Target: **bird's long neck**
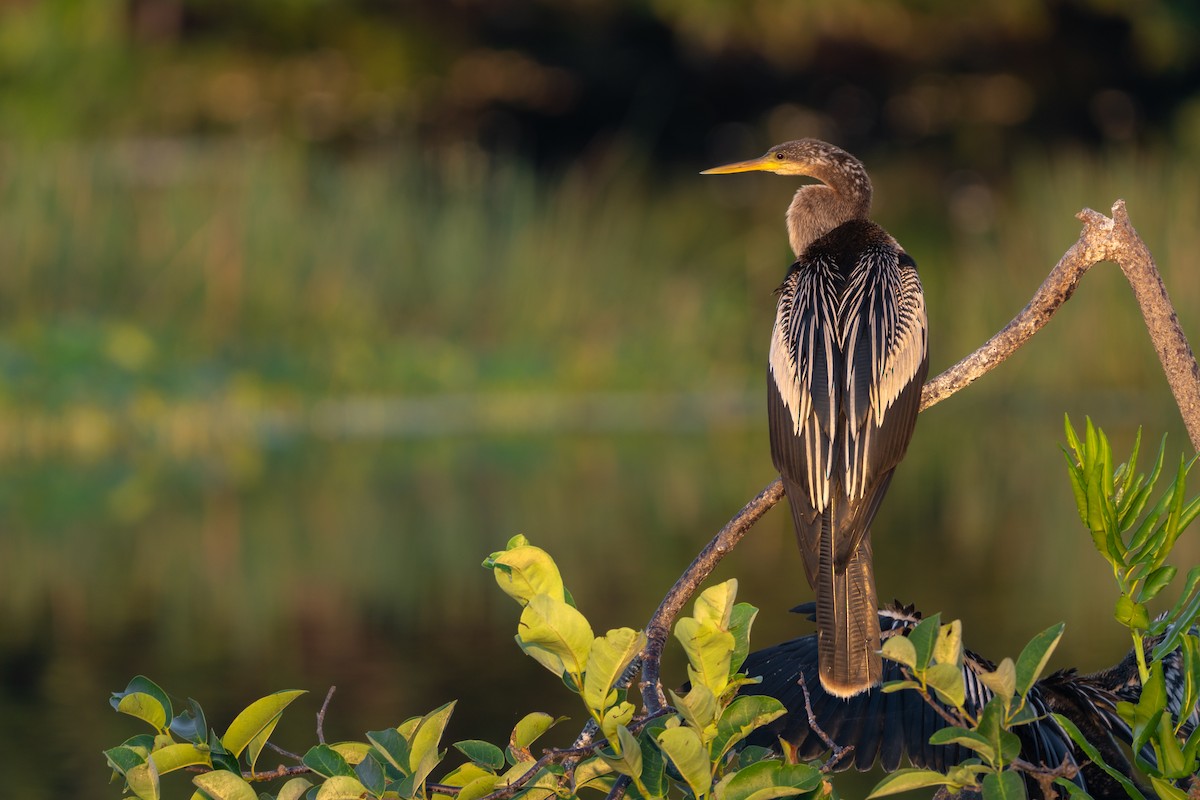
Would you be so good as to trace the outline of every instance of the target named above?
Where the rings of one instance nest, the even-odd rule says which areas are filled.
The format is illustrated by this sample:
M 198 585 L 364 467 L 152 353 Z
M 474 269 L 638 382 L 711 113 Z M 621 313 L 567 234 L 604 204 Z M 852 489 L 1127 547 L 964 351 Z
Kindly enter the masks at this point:
M 864 170 L 841 185 L 806 185 L 797 190 L 787 212 L 786 219 L 791 247 L 798 259 L 813 241 L 849 220 L 867 218 L 870 207 L 872 188 Z

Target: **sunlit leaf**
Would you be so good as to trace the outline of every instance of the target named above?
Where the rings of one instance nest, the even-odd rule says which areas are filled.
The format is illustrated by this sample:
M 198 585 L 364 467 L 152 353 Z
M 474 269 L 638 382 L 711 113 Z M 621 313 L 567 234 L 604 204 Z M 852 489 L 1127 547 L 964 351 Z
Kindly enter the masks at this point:
M 694 797 L 699 800 L 708 794 L 710 787 L 710 769 L 709 760 L 699 736 L 691 727 L 680 726 L 662 731 L 657 738 L 659 746 L 663 752 L 671 761 L 680 775 L 691 790 Z
M 614 756 L 602 751 L 598 754 L 610 768 L 624 775 L 640 779 L 643 767 L 641 747 L 636 737 L 623 725 L 618 725 L 609 743 L 613 746 Z
M 749 653 L 751 630 L 758 611 L 756 607 L 748 603 L 736 603 L 733 608 L 728 628 L 729 632 L 734 636 L 735 643 L 730 665 L 730 677 L 740 669 Z
M 125 775 L 127 786 L 141 800 L 159 800 L 160 790 L 159 775 L 152 761 L 131 768 Z
M 718 800 L 772 800 L 776 798 L 793 796 L 813 791 L 821 785 L 823 777 L 818 769 L 804 764 L 790 765 L 777 760 L 758 762 L 726 777 L 716 788 L 715 794 Z
M 1063 634 L 1065 623 L 1058 623 L 1037 634 L 1023 649 L 1016 662 L 1016 692 L 1022 696 L 1026 695 L 1041 675 Z
M 452 701 L 441 706 L 424 716 L 416 728 L 409 743 L 410 747 L 409 775 L 413 781 L 414 787 L 419 787 L 442 758 L 439 748 L 439 743 L 455 707 L 455 702 Z
M 536 595 L 544 594 L 565 603 L 566 597 L 562 579 L 556 564 L 546 551 L 534 546 L 523 543 L 514 545 L 511 539 L 509 549 L 492 554 L 483 564 L 484 568 L 492 569 L 497 583 L 503 591 L 524 606 Z
M 736 579 L 730 579 L 722 583 L 705 589 L 695 601 L 693 609 L 693 617 L 699 622 L 721 630 L 728 630 L 737 593 L 738 583 Z
M 940 618 L 940 612 L 924 619 L 914 627 L 907 637 L 913 646 L 915 653 L 914 669 L 921 670 L 927 668 L 932 657 L 934 645 L 941 627 Z
M 302 758 L 302 763 L 314 772 L 327 778 L 337 777 L 335 776 L 352 777 L 356 776 L 354 770 L 347 762 L 344 757 L 327 745 L 316 745 L 309 749 Z
M 711 744 L 712 761 L 717 762 L 733 747 L 743 740 L 754 730 L 786 714 L 786 710 L 781 702 L 770 696 L 740 696 L 733 700 L 721 715 L 717 723 L 717 732 Z
M 717 701 L 712 691 L 702 683 L 692 684 L 691 691 L 685 696 L 679 696 L 675 692 L 668 690 L 673 705 L 690 725 L 698 731 L 702 732 L 715 721 L 717 709 Z
M 997 695 L 1006 699 L 1013 697 L 1016 692 L 1017 682 L 1017 674 L 1016 667 L 1012 659 L 1006 657 L 997 665 L 996 669 L 990 672 L 982 672 L 977 675 L 980 681 Z
M 592 643 L 586 664 L 582 696 L 595 718 L 599 719 L 608 705 L 612 686 L 645 645 L 646 639 L 645 634 L 628 628 L 609 630 L 603 637 L 597 637 Z
M 329 744 L 329 747 L 339 754 L 352 766 L 359 764 L 365 758 L 369 755 L 372 750 L 371 746 L 367 743 L 354 741 L 347 741 Z
M 454 743 L 453 747 L 461 752 L 475 764 L 493 770 L 499 770 L 505 763 L 502 749 L 495 745 L 481 740 L 466 740 Z
M 141 692 L 133 692 L 122 695 L 116 703 L 116 709 L 120 712 L 142 720 L 150 725 L 158 732 L 166 729 L 168 718 L 168 711 L 157 698 L 149 694 Z
M 581 685 L 583 676 L 594 637 L 592 630 L 586 619 L 580 612 L 563 601 L 546 594 L 538 594 L 530 598 L 522 613 L 518 629 L 518 637 L 526 653 L 536 649 L 547 652 L 562 662 L 563 667 L 572 677 L 576 685 Z
M 214 800 L 259 800 L 253 788 L 240 775 L 224 770 L 218 770 L 200 774 L 193 778 L 193 784 Z
M 527 748 L 553 726 L 567 719 L 566 717 L 554 717 L 541 711 L 528 714 L 519 721 L 514 728 L 511 737 L 511 743 L 515 746 L 523 749 Z
M 191 766 L 211 766 L 212 762 L 207 746 L 199 747 L 191 742 L 171 745 L 157 750 L 150 755 L 150 759 L 154 764 L 157 771 L 160 775 Z
M 380 755 L 399 773 L 406 776 L 409 774 L 410 752 L 408 741 L 397 729 L 383 729 L 385 730 L 367 732 L 366 737 Z
M 593 757 L 585 760 L 577 765 L 572 776 L 572 788 L 577 793 L 580 789 L 593 787 L 598 788 L 607 793 L 611 786 L 601 782 L 613 775 L 614 770 L 605 760 L 599 757 Z
M 286 782 L 280 789 L 278 794 L 276 800 L 300 800 L 312 785 L 311 781 L 303 777 L 294 777 Z
M 917 656 L 914 644 L 905 636 L 892 636 L 883 642 L 882 651 L 882 656 L 898 663 L 911 669 L 915 669 L 917 661 Z
M 348 776 L 335 776 L 322 783 L 318 789 L 315 800 L 361 800 L 368 793 L 366 788 L 356 777 Z
M 1149 626 L 1149 615 L 1145 606 L 1135 602 L 1126 594 L 1122 594 L 1117 601 L 1114 612 L 1114 618 L 1121 624 L 1126 627 L 1144 630 Z
M 131 713 L 121 709 L 121 702 L 126 696 L 135 694 L 148 695 L 158 703 L 162 710 L 163 720 L 170 720 L 173 714 L 171 701 L 168 696 L 156 683 L 144 676 L 138 675 L 131 680 L 123 692 L 113 693 L 110 699 L 110 703 L 113 708 L 124 713 Z M 147 717 L 137 714 L 131 714 L 149 722 L 153 719 L 157 719 L 157 712 L 152 709 L 147 709 L 146 713 L 152 716 Z M 154 725 L 155 729 L 160 731 L 165 729 L 165 723 Z
M 982 782 L 982 794 L 983 800 L 1027 800 L 1027 795 L 1024 781 L 1019 773 L 1012 770 L 1005 770 L 1000 772 L 991 772 L 984 775 Z
M 980 754 L 988 763 L 994 763 L 997 759 L 998 754 L 995 745 L 984 735 L 975 731 L 955 726 L 951 726 L 935 731 L 929 738 L 929 743 L 935 745 L 951 745 L 956 744 Z
M 875 798 L 908 791 L 936 786 L 951 785 L 952 783 L 946 776 L 933 770 L 912 768 L 902 768 L 888 775 L 876 784 L 867 798 Z
M 629 702 L 622 702 L 606 710 L 602 718 L 600 727 L 605 737 L 616 752 L 620 752 L 620 743 L 618 739 L 618 727 L 630 724 L 636 708 Z
M 957 708 L 961 708 L 965 699 L 965 688 L 961 668 L 952 663 L 939 663 L 930 666 L 925 675 L 928 686 L 933 689 L 941 701 Z
M 273 693 L 253 702 L 237 715 L 221 738 L 223 746 L 234 756 L 239 756 L 248 745 L 265 730 L 270 731 L 276 725 L 283 710 L 297 698 L 307 692 L 303 690 L 291 690 Z
M 950 623 L 941 626 L 934 646 L 933 661 L 937 664 L 948 664 L 961 669 L 963 656 L 962 633 L 962 625 L 960 620 L 955 620 Z
M 709 688 L 715 696 L 720 696 L 728 685 L 735 639 L 730 632 L 702 623 L 691 617 L 684 617 L 677 621 L 674 634 L 682 645 L 689 660 L 689 676 L 692 684 L 702 684 Z

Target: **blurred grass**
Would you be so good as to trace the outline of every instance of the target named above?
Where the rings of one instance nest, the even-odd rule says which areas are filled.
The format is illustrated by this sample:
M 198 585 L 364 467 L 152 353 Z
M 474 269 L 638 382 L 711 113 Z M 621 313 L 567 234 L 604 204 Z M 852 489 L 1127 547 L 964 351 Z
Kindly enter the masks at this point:
M 701 179 L 691 168 L 663 173 L 617 146 L 552 177 L 465 148 L 434 155 L 398 151 L 339 161 L 271 143 L 214 146 L 175 141 L 0 150 L 0 488 L 5 556 L 0 565 L 1 717 L 45 724 L 44 706 L 65 720 L 140 670 L 217 708 L 282 687 L 349 683 L 344 736 L 397 721 L 457 695 L 463 700 L 462 736 L 503 736 L 506 722 L 487 715 L 496 688 L 476 672 L 486 662 L 506 687 L 540 679 L 510 646 L 513 615 L 475 564 L 518 531 L 551 550 L 597 628 L 641 623 L 693 554 L 732 513 L 772 478 L 761 406 L 763 352 L 773 316 L 773 291 L 789 262 L 781 215 L 795 184 L 767 175 Z M 1099 265 L 1047 329 L 1009 363 L 923 417 L 874 530 L 880 593 L 964 618 L 968 642 L 991 657 L 1017 652 L 1032 632 L 1067 619 L 1061 659 L 1088 669 L 1111 664 L 1126 645 L 1096 622 L 1109 614 L 1108 577 L 1076 518 L 1058 450 L 1063 412 L 1092 416 L 1124 448 L 1140 423 L 1150 439 L 1170 433 L 1169 454 L 1189 448 L 1124 279 L 1112 265 Z M 1122 198 L 1159 263 L 1186 332 L 1198 330 L 1200 168 L 1162 154 L 1028 153 L 999 181 L 964 171 L 945 175 L 903 160 L 870 166 L 877 183 L 876 215 L 919 260 L 929 302 L 933 373 L 947 367 L 1009 321 L 1078 234 L 1077 210 Z M 718 571 L 743 580 L 742 598 L 761 606 L 755 641 L 762 645 L 807 628 L 781 611 L 807 596 L 784 513 L 770 514 Z M 84 714 L 93 732 L 60 739 L 61 752 L 93 752 L 132 733 L 113 719 Z M 12 743 L 0 750 L 0 767 L 29 797 L 48 797 L 26 765 L 37 761 Z M 51 793 L 106 797 L 99 762 L 85 762 Z M 1180 563 L 1200 561 L 1194 537 L 1181 544 Z

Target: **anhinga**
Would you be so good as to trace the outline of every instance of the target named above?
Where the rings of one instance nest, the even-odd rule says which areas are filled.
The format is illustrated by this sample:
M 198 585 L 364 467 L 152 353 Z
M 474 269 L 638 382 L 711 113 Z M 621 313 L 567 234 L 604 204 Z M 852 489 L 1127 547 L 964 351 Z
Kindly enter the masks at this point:
M 820 184 L 805 185 L 796 192 L 785 217 L 795 260 L 780 288 L 769 357 L 768 406 L 772 458 L 783 480 L 807 577 L 816 597 L 821 683 L 832 696 L 851 697 L 878 683 L 881 674 L 880 639 L 869 527 L 912 435 L 928 365 L 925 304 L 915 264 L 892 236 L 868 218 L 873 186 L 862 164 L 847 152 L 819 140 L 803 139 L 772 147 L 763 157 L 709 169 L 706 174 L 764 171 L 815 178 Z
M 834 768 L 868 770 L 878 761 L 886 772 L 896 771 L 904 756 L 915 766 L 944 771 L 975 754 L 957 746 L 929 745 L 930 734 L 949 725 L 916 691 L 904 690 L 886 694 L 877 688 L 848 700 L 827 695 L 817 679 L 817 637 L 811 634 L 750 654 L 739 671 L 763 681 L 743 688 L 742 694 L 768 695 L 781 700 L 789 713 L 752 734 L 746 743 L 777 747 L 780 739 L 790 743 L 799 759 L 814 759 L 828 750 L 828 744 L 811 728 L 814 722 L 837 746 L 854 748 L 852 754 Z M 1134 781 L 1138 779 L 1125 751 L 1133 743 L 1130 728 L 1115 710 L 1119 701 L 1138 702 L 1141 686 L 1135 654 L 1131 652 L 1114 667 L 1084 676 L 1072 669 L 1059 671 L 1038 680 L 1026 698 L 1038 719 L 1012 729 L 1021 741 L 1021 758 L 1029 763 L 1054 768 L 1065 762 L 1081 768 L 1076 782 L 1097 800 L 1128 797 L 1120 784 L 1080 752 L 1061 726 L 1048 714 L 1059 713 L 1073 721 L 1101 754 L 1106 763 Z M 1185 674 L 1179 649 L 1163 658 L 1169 712 L 1174 719 L 1186 718 L 1180 734 L 1185 740 L 1200 721 L 1200 708 L 1182 709 Z M 965 709 L 975 717 L 993 696 L 978 675 L 996 669 L 990 661 L 968 650 L 961 667 L 966 689 Z M 884 637 L 907 635 L 922 617 L 913 607 L 895 604 L 877 611 Z M 899 665 L 889 661 L 882 668 L 885 682 L 903 678 Z M 1032 797 L 1043 796 L 1035 780 L 1026 779 Z M 811 614 L 814 606 L 808 603 L 795 611 Z M 1159 640 L 1146 639 L 1147 655 Z M 804 707 L 806 689 L 812 714 Z M 1148 745 L 1143 755 L 1153 761 Z

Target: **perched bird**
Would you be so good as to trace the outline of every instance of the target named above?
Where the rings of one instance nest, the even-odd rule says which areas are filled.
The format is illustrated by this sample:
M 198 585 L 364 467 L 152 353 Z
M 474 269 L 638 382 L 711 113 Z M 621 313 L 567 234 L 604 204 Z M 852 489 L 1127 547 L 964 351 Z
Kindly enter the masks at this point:
M 744 687 L 741 693 L 777 697 L 785 706 L 788 714 L 753 733 L 746 743 L 777 747 L 780 739 L 791 744 L 800 759 L 815 759 L 830 747 L 813 725 L 838 747 L 854 747 L 852 753 L 834 768 L 868 770 L 877 762 L 886 772 L 896 771 L 905 756 L 911 765 L 944 771 L 975 754 L 957 746 L 929 745 L 929 736 L 949 723 L 916 692 L 907 690 L 885 694 L 878 688 L 846 700 L 829 696 L 814 676 L 817 668 L 817 637 L 811 634 L 748 655 L 740 672 L 763 679 L 761 683 Z M 1072 669 L 1058 671 L 1036 682 L 1026 698 L 1039 719 L 1012 729 L 1021 741 L 1021 759 L 1052 768 L 1066 763 L 1080 768 L 1075 782 L 1098 800 L 1128 797 L 1120 784 L 1083 755 L 1049 712 L 1060 713 L 1076 724 L 1109 765 L 1136 782 L 1136 773 L 1126 754 L 1132 740 L 1130 728 L 1115 711 L 1118 701 L 1137 702 L 1141 689 L 1135 654 L 1131 652 L 1114 667 L 1084 676 Z M 977 676 L 996 669 L 990 661 L 968 650 L 962 668 L 966 693 L 965 709 L 975 717 L 993 695 Z M 922 618 L 912 607 L 895 604 L 877 611 L 884 638 L 908 634 Z M 1170 714 L 1179 719 L 1185 677 L 1178 649 L 1163 660 Z M 883 681 L 901 680 L 901 666 L 889 661 L 883 667 Z M 1189 737 L 1197 721 L 1198 709 L 1190 709 L 1180 736 Z M 1026 778 L 1030 797 L 1044 796 L 1034 780 Z M 813 603 L 797 607 L 797 612 L 813 614 Z M 1158 641 L 1146 640 L 1147 654 Z M 812 714 L 804 707 L 806 689 Z M 1153 761 L 1149 746 L 1143 754 Z
M 805 185 L 796 192 L 785 217 L 795 260 L 780 288 L 769 353 L 768 404 L 771 452 L 787 493 L 807 578 L 816 595 L 820 683 L 830 695 L 850 698 L 880 682 L 880 640 L 869 528 L 898 463 L 903 458 L 913 431 L 928 365 L 926 310 L 915 263 L 890 234 L 868 219 L 873 186 L 861 162 L 841 149 L 815 139 L 802 139 L 773 147 L 762 157 L 705 170 L 705 174 L 763 171 L 814 178 L 821 183 Z

